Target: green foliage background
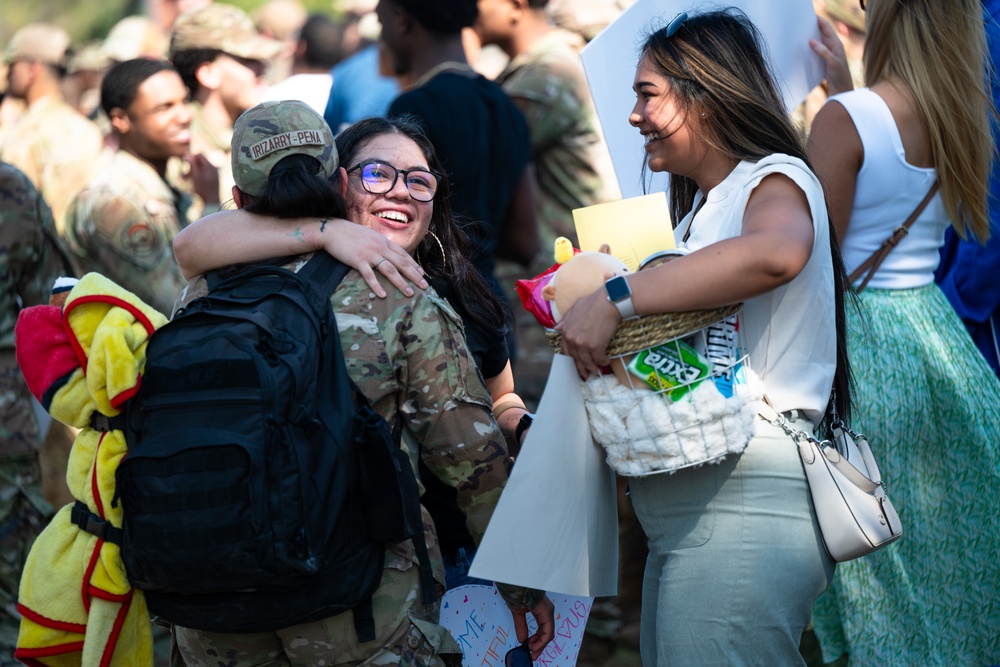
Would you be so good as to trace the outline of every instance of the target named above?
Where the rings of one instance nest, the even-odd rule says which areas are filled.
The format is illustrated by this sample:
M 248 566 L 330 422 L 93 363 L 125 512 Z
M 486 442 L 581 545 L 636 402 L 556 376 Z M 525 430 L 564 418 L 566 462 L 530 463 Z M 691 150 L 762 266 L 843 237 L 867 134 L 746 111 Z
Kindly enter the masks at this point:
M 72 35 L 75 45 L 104 37 L 115 23 L 126 16 L 145 13 L 145 0 L 0 0 L 0 44 L 4 48 L 18 28 L 35 21 L 47 21 L 60 25 Z M 334 2 L 330 0 L 301 0 L 309 11 L 334 15 Z M 267 0 L 226 0 L 230 4 L 237 5 L 250 12 L 264 4 Z

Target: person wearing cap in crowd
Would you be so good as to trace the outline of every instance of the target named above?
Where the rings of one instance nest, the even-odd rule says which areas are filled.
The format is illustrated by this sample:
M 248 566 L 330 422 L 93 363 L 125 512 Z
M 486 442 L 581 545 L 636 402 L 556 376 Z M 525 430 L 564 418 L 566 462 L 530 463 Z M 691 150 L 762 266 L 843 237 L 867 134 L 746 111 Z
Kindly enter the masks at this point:
M 252 12 L 251 16 L 259 33 L 264 36 L 280 41 L 283 45 L 279 54 L 270 60 L 268 69 L 265 75 L 265 83 L 270 86 L 286 79 L 292 74 L 294 53 L 300 30 L 309 16 L 309 12 L 300 0 L 269 0 Z
M 475 249 L 470 261 L 505 303 L 511 301 L 494 273 L 498 258 L 528 266 L 539 250 L 538 228 L 535 211 L 535 182 L 529 131 L 523 114 L 498 85 L 474 71 L 467 60 L 462 37 L 462 29 L 473 25 L 478 13 L 476 0 L 379 0 L 376 11 L 381 27 L 381 41 L 389 55 L 396 76 L 413 84 L 390 104 L 387 117 L 411 113 L 420 121 L 453 182 L 456 214 L 469 221 L 466 231 Z M 517 360 L 512 328 L 507 335 L 512 364 Z
M 146 8 L 148 15 L 165 34 L 169 34 L 178 16 L 184 13 L 197 10 L 211 4 L 213 0 L 145 0 L 143 4 Z
M 324 14 L 313 14 L 301 25 L 295 45 L 291 72 L 291 76 L 267 88 L 263 94 L 263 101 L 297 100 L 302 101 L 321 114 L 325 111 L 333 78 L 330 71 L 344 57 L 341 48 L 344 25 L 335 22 Z
M 387 289 L 387 298 L 377 298 L 365 278 L 354 268 L 328 297 L 339 324 L 339 340 L 351 379 L 391 426 L 401 419 L 402 445 L 416 469 L 418 458 L 429 472 L 454 489 L 466 514 L 469 530 L 481 538 L 507 478 L 508 451 L 491 410 L 491 399 L 471 359 L 460 320 L 450 306 L 430 289 L 409 294 Z M 238 119 L 233 138 L 234 198 L 239 208 L 286 219 L 290 230 L 304 217 L 348 216 L 347 196 L 352 197 L 353 218 L 389 208 L 405 213 L 415 234 L 425 233 L 434 216 L 447 216 L 450 188 L 429 143 L 398 134 L 374 134 L 359 149 L 366 155 L 394 162 L 397 168 L 427 172 L 425 178 L 397 182 L 386 192 L 374 193 L 375 187 L 340 166 L 331 130 L 324 120 L 301 101 L 263 102 Z M 183 662 L 192 667 L 215 667 L 222 655 L 230 667 L 266 664 L 326 665 L 391 664 L 444 667 L 443 656 L 462 652 L 439 622 L 439 599 L 445 580 L 433 523 L 423 509 L 425 534 L 435 581 L 434 602 L 425 601 L 418 558 L 410 541 L 387 546 L 381 583 L 372 598 L 376 641 L 359 643 L 353 615 L 346 613 L 269 632 L 238 634 L 200 631 L 174 626 L 173 634 Z M 554 635 L 553 607 L 543 591 L 499 584 L 498 591 L 511 609 L 518 637 L 536 659 Z M 196 277 L 177 301 L 180 308 L 208 292 L 204 277 Z M 530 638 L 525 615 L 530 610 L 538 623 L 538 631 Z M 284 264 L 297 272 L 311 256 L 306 254 Z M 313 195 L 289 205 L 293 188 Z M 306 140 L 280 141 L 285 134 L 293 134 Z M 240 604 L 254 604 L 252 592 Z M 386 287 L 385 278 L 375 271 L 375 278 Z
M 99 172 L 102 162 L 103 138 L 99 128 L 66 102 L 61 89 L 70 43 L 69 34 L 58 26 L 46 23 L 32 23 L 18 30 L 8 45 L 5 58 L 9 66 L 7 94 L 26 102 L 26 110 L 16 125 L 3 135 L 0 158 L 18 167 L 29 177 L 50 206 L 57 229 L 62 233 L 65 212 L 71 198 L 84 187 L 93 175 Z
M 177 295 L 186 283 L 173 258 L 172 240 L 187 220 L 191 201 L 165 181 L 168 159 L 187 154 L 191 137 L 191 112 L 187 103 L 187 92 L 179 75 L 166 60 L 135 59 L 114 65 L 104 77 L 101 90 L 101 103 L 113 126 L 119 146 L 107 168 L 82 191 L 72 203 L 67 215 L 67 235 L 71 249 L 84 272 L 95 271 L 124 286 L 160 312 L 170 313 Z M 189 161 L 192 187 L 206 202 L 218 197 L 217 171 L 201 156 L 194 156 Z
M 66 101 L 80 113 L 90 119 L 95 120 L 96 111 L 99 107 L 100 84 L 101 78 L 110 64 L 104 52 L 102 40 L 95 40 L 82 45 L 69 59 L 62 85 L 62 90 Z
M 33 399 L 25 383 L 15 358 L 15 325 L 21 308 L 47 303 L 53 284 L 58 277 L 72 274 L 72 268 L 54 226 L 49 207 L 25 174 L 12 165 L 0 161 L 0 251 L 0 408 L 0 527 L 0 627 L 0 664 L 7 665 L 3 656 L 12 656 L 17 641 L 20 616 L 15 612 L 20 577 L 28 550 L 51 516 L 53 510 L 43 495 L 39 450 L 42 440 L 42 430 L 33 407 Z
M 219 202 L 230 202 L 233 182 L 230 163 L 230 145 L 234 122 L 242 112 L 259 102 L 264 89 L 264 77 L 269 61 L 281 51 L 282 42 L 259 35 L 250 16 L 238 7 L 222 3 L 212 3 L 200 9 L 184 13 L 177 18 L 172 29 L 169 57 L 190 92 L 192 117 L 190 150 L 192 154 L 204 155 L 219 172 Z M 176 161 L 169 180 L 179 187 L 186 188 L 184 181 L 177 178 L 185 172 Z M 214 209 L 207 200 L 202 215 Z

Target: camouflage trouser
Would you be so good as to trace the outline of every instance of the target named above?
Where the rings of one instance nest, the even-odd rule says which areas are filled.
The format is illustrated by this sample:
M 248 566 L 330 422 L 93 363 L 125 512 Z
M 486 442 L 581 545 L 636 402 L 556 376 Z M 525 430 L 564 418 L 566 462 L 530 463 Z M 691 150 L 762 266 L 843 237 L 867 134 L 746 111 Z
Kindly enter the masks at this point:
M 52 509 L 45 500 L 41 488 L 41 476 L 37 455 L 10 460 L 0 461 L 0 665 L 11 655 L 16 644 L 20 621 L 16 606 L 20 578 L 28 551 L 52 515 Z
M 441 652 L 460 651 L 443 627 L 437 625 L 438 606 L 426 607 L 421 601 L 418 568 L 412 567 L 405 571 L 385 568 L 380 586 L 372 600 L 377 640 L 363 644 L 358 643 L 352 613 L 347 613 L 273 632 L 246 634 L 217 633 L 174 627 L 175 664 L 191 667 L 313 666 L 399 665 L 405 667 L 444 667 Z

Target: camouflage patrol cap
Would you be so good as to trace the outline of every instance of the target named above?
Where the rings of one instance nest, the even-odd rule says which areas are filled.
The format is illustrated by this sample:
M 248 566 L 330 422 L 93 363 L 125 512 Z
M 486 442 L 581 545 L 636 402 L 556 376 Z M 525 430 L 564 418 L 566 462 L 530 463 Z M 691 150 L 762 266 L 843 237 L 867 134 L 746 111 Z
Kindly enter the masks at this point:
M 857 1 L 851 0 L 822 0 L 818 3 L 813 3 L 823 5 L 826 11 L 833 20 L 842 22 L 851 28 L 859 32 L 865 33 L 865 15 Z
M 294 100 L 264 102 L 244 112 L 235 122 L 232 143 L 232 166 L 234 181 L 241 191 L 252 196 L 258 196 L 264 189 L 272 168 L 284 157 L 295 154 L 308 155 L 317 159 L 321 164 L 321 174 L 327 178 L 331 177 L 339 165 L 333 134 L 325 120 L 304 102 Z
M 170 53 L 171 59 L 177 52 L 198 49 L 216 49 L 236 57 L 266 61 L 276 56 L 283 47 L 281 42 L 263 36 L 258 33 L 250 16 L 242 10 L 232 5 L 214 2 L 202 8 L 183 13 L 176 19 L 171 36 Z
M 123 18 L 114 25 L 108 33 L 103 42 L 103 50 L 106 56 L 114 61 L 121 62 L 141 57 L 160 58 L 165 56 L 167 49 L 167 36 L 156 22 L 145 16 L 134 15 Z
M 50 65 L 63 66 L 71 43 L 71 39 L 68 33 L 60 27 L 49 23 L 33 23 L 25 26 L 16 32 L 8 45 L 5 55 L 5 59 L 9 64 L 19 59 L 25 59 L 37 61 Z

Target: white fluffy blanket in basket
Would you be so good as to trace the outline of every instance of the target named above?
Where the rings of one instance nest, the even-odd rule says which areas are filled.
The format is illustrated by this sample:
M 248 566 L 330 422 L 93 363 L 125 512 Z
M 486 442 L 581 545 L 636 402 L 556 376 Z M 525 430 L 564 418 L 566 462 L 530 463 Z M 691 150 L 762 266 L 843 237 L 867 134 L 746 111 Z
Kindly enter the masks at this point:
M 758 405 L 764 394 L 763 384 L 751 370 L 745 369 L 746 383 L 735 385 L 733 397 L 725 398 L 710 380 L 703 381 L 683 399 L 673 403 L 665 394 L 624 386 L 612 375 L 593 377 L 583 384 L 583 395 L 593 438 L 604 447 L 609 465 L 621 475 L 637 476 L 704 464 L 708 462 L 717 463 L 728 455 L 741 453 L 755 433 Z

